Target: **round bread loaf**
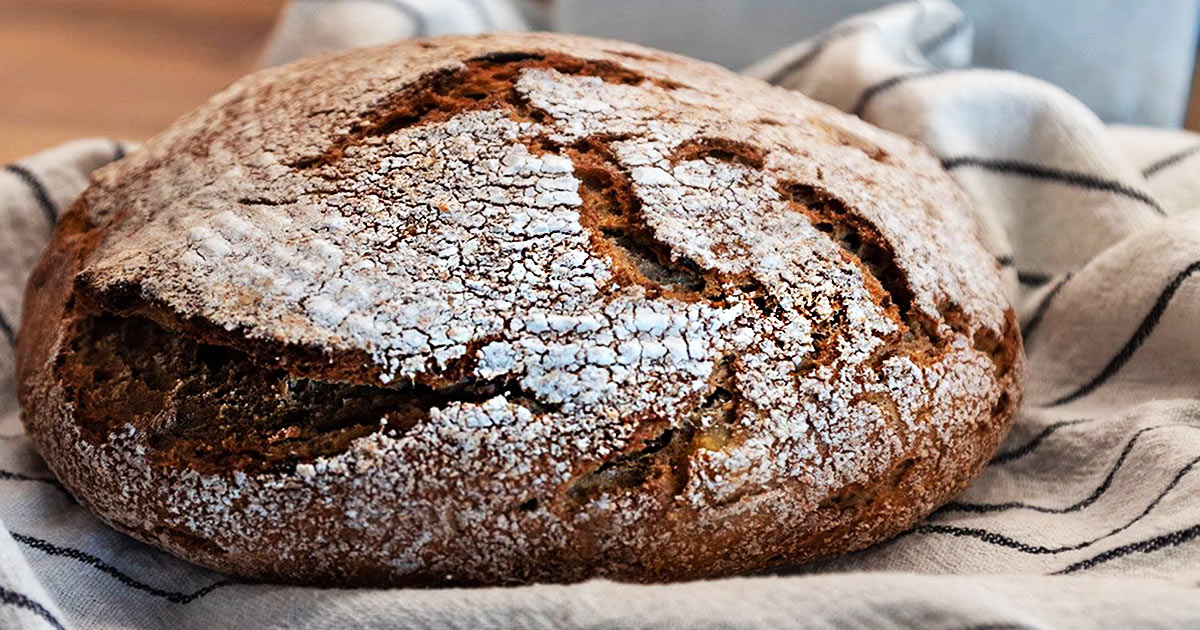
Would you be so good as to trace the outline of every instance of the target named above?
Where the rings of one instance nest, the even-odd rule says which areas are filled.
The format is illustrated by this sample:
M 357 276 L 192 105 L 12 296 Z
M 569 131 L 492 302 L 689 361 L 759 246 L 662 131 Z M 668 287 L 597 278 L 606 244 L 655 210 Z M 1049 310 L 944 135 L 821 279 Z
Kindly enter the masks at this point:
M 202 565 L 240 576 L 300 583 L 376 585 L 569 581 L 598 576 L 641 581 L 684 579 L 746 572 L 868 546 L 902 531 L 967 485 L 998 446 L 1020 397 L 1021 343 L 995 260 L 978 244 L 963 196 L 926 149 L 805 98 L 697 61 L 613 41 L 545 34 L 439 38 L 316 57 L 247 76 L 124 159 L 103 169 L 65 216 L 29 282 L 19 341 L 19 388 L 27 431 L 61 482 L 113 528 Z

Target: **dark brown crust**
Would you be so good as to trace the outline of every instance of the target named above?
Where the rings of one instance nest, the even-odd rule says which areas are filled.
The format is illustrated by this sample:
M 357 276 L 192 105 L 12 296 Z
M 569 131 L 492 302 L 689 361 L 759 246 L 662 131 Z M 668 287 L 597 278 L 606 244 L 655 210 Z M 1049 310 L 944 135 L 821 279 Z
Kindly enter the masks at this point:
M 655 516 L 630 525 L 600 518 L 563 535 L 530 520 L 525 534 L 545 543 L 497 566 L 473 550 L 472 532 L 429 553 L 424 566 L 403 572 L 387 570 L 378 559 L 350 558 L 336 565 L 299 547 L 282 562 L 274 540 L 265 540 L 259 549 L 228 553 L 219 542 L 170 525 L 169 506 L 158 505 L 159 523 L 125 519 L 106 503 L 123 492 L 123 479 L 96 474 L 74 449 L 64 425 L 77 419 L 68 394 L 84 386 L 82 373 L 61 370 L 60 357 L 73 332 L 99 313 L 150 319 L 167 330 L 202 343 L 237 348 L 263 369 L 283 370 L 295 378 L 318 378 L 327 382 L 363 382 L 379 375 L 366 353 L 280 343 L 220 327 L 146 298 L 138 286 L 96 288 L 85 270 L 88 259 L 124 215 L 90 213 L 89 196 L 106 194 L 100 185 L 88 191 L 65 215 L 29 281 L 19 337 L 17 372 L 23 418 L 38 449 L 67 488 L 114 527 L 216 570 L 282 582 L 375 585 L 512 583 L 579 580 L 600 576 L 639 581 L 681 580 L 750 572 L 861 548 L 905 530 L 975 479 L 1006 433 L 1019 402 L 1023 364 L 1019 332 L 1010 308 L 1002 332 L 973 326 L 956 304 L 945 304 L 942 319 L 956 331 L 975 330 L 974 346 L 993 359 L 999 392 L 992 408 L 970 422 L 953 423 L 941 438 L 925 431 L 881 475 L 834 490 L 799 522 L 780 527 L 779 516 L 768 509 L 735 512 L 720 504 L 697 509 L 674 500 L 688 476 L 687 459 L 698 445 L 736 442 L 739 436 L 686 424 L 672 428 L 660 418 L 643 418 L 625 450 L 600 459 L 576 462 L 572 483 L 511 506 L 516 515 L 544 506 L 564 517 L 595 494 L 597 486 L 642 494 L 659 507 Z M 594 231 L 593 245 L 615 261 L 619 279 L 655 290 L 672 299 L 722 301 L 717 278 L 663 248 L 642 226 L 636 202 L 602 138 L 571 147 L 539 147 L 569 154 L 585 182 L 583 223 Z M 318 169 L 336 163 L 355 141 L 402 126 L 442 120 L 473 105 L 462 103 L 473 77 L 495 78 L 489 72 L 532 64 L 632 84 L 647 80 L 671 89 L 677 84 L 626 70 L 613 63 L 581 62 L 563 54 L 477 56 L 462 70 L 444 73 L 463 94 L 409 92 L 379 105 L 360 127 L 349 131 L 320 152 L 297 157 L 293 167 Z M 868 221 L 846 210 L 821 210 L 809 184 L 784 186 L 795 206 L 818 223 L 828 221 L 874 248 L 845 246 L 846 256 L 863 269 L 871 291 L 902 326 L 886 351 L 928 365 L 947 351 L 935 324 L 912 310 L 911 290 L 888 242 Z M 672 159 L 715 158 L 761 169 L 764 152 L 749 143 L 707 136 L 679 147 Z M 701 413 L 724 414 L 743 402 L 719 369 L 704 400 L 696 403 Z M 461 383 L 473 366 L 463 363 L 422 377 L 423 387 L 445 387 Z M 324 506 L 299 507 L 284 516 L 299 527 L 325 510 L 338 510 L 339 496 Z M 184 459 L 162 461 L 166 467 L 186 465 L 205 473 L 222 470 Z M 782 481 L 761 496 L 793 494 L 795 481 Z M 761 294 L 765 317 L 770 315 L 769 296 L 761 286 L 745 285 L 744 292 Z M 248 465 L 225 461 L 228 470 L 257 471 Z M 520 107 L 515 117 L 538 117 L 537 111 Z M 834 361 L 831 347 L 814 360 Z M 484 98 L 480 108 L 501 102 Z M 498 98 L 512 106 L 511 93 Z M 159 497 L 141 497 L 151 506 Z M 723 369 L 734 370 L 734 356 Z
M 363 121 L 354 125 L 349 132 L 338 137 L 319 155 L 304 157 L 292 163 L 296 168 L 312 168 L 329 165 L 341 159 L 346 149 L 370 137 L 386 135 L 407 127 L 444 121 L 464 111 L 507 108 L 522 119 L 539 120 L 545 115 L 527 106 L 513 88 L 517 74 L 524 69 L 548 69 L 572 75 L 599 77 L 609 82 L 633 85 L 649 82 L 670 89 L 676 85 L 668 80 L 649 78 L 608 61 L 582 59 L 558 52 L 538 52 L 491 53 L 467 60 L 460 69 L 434 72 L 372 107 Z

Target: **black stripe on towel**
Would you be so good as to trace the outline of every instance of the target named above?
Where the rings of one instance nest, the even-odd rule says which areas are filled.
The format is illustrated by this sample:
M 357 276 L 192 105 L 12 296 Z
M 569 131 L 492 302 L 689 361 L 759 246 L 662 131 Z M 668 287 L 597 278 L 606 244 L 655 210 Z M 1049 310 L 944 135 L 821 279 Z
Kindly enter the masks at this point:
M 958 34 L 967 28 L 969 23 L 966 17 L 962 16 L 939 33 L 919 44 L 918 47 L 922 54 L 927 55 L 935 51 Z
M 1079 424 L 1091 422 L 1087 419 L 1074 420 L 1057 422 L 1047 426 L 1035 436 L 1021 446 L 998 454 L 990 460 L 988 465 L 992 466 L 1005 464 L 1023 457 L 1031 453 L 1049 437 L 1060 429 Z
M 1 332 L 9 345 L 15 347 L 16 343 L 16 333 L 14 329 L 1 312 L 0 315 L 0 334 Z
M 1200 456 L 1193 459 L 1176 473 L 1171 482 L 1134 518 L 1101 536 L 1075 544 L 1055 547 L 1028 544 L 1000 534 L 979 528 L 970 528 L 939 524 L 923 524 L 907 533 L 939 534 L 974 538 L 986 543 L 1004 547 L 1032 555 L 1051 555 L 1084 549 L 1124 531 L 1128 529 L 1151 513 L 1168 493 L 1177 487 L 1181 480 L 1200 463 Z M 1067 573 L 1094 565 L 1087 563 L 1091 560 L 1078 563 L 1079 567 L 1075 569 L 1069 568 L 1055 573 Z M 1090 560 L 1107 555 L 1101 554 Z
M 844 37 L 860 31 L 867 27 L 867 22 L 849 25 L 829 32 L 815 40 L 811 46 L 801 55 L 788 63 L 764 79 L 769 83 L 778 84 L 786 79 L 792 74 L 805 67 L 817 57 L 833 42 Z
M 33 476 L 11 471 L 0 469 L 0 480 L 38 482 L 53 486 L 59 489 L 63 489 L 60 483 L 54 478 Z
M 1192 146 L 1167 156 L 1149 165 L 1142 170 L 1143 177 L 1149 178 L 1161 171 L 1177 164 L 1187 159 L 1200 152 L 1200 143 Z
M 21 179 L 30 189 L 43 213 L 52 225 L 56 223 L 58 212 L 57 207 L 50 197 L 47 189 L 38 177 L 30 170 L 17 164 L 10 164 L 4 167 L 4 171 L 11 173 Z
M 1120 182 L 1085 173 L 1075 172 L 1017 160 L 984 158 L 971 156 L 959 156 L 942 159 L 942 165 L 948 170 L 964 167 L 973 167 L 1000 174 L 1013 175 L 1056 182 L 1080 188 L 1114 193 L 1140 202 L 1148 206 L 1160 214 L 1165 215 L 1164 211 L 1157 201 L 1144 192 L 1130 187 Z
M 1057 547 L 1050 547 L 1023 542 L 1008 536 L 980 528 L 963 527 L 955 525 L 939 523 L 926 523 L 913 528 L 897 536 L 896 540 L 915 534 L 921 534 L 962 538 L 972 538 L 985 543 L 1032 555 L 1052 555 L 1081 550 L 1128 529 L 1151 513 L 1157 506 L 1172 490 L 1176 488 L 1183 477 L 1200 465 L 1200 457 L 1196 457 L 1177 472 L 1172 480 L 1136 517 L 1101 536 L 1079 543 Z M 784 575 L 800 573 L 805 570 L 792 567 L 778 570 L 773 573 Z
M 1051 304 L 1068 280 L 1072 277 L 1072 273 L 1067 273 L 1043 296 L 1037 305 L 1032 315 L 1023 328 L 1023 341 L 1026 347 L 1028 347 L 1029 340 L 1034 331 L 1038 329 L 1045 314 Z
M 1022 284 L 1035 287 L 1046 284 L 1048 282 L 1052 279 L 1052 275 L 1044 273 L 1027 271 L 1017 271 L 1018 281 Z
M 1017 509 L 1024 509 L 1042 513 L 1062 514 L 1078 511 L 1091 505 L 1107 492 L 1111 486 L 1116 474 L 1120 471 L 1141 436 L 1151 431 L 1166 428 L 1190 428 L 1191 425 L 1169 424 L 1143 428 L 1134 433 L 1126 443 L 1118 457 L 1103 480 L 1088 496 L 1073 504 L 1060 508 L 1055 508 L 1033 505 L 1017 501 L 990 504 L 959 502 L 950 502 L 938 510 L 938 514 L 950 512 L 989 513 Z
M 956 70 L 948 69 L 928 69 L 894 76 L 867 87 L 861 94 L 855 105 L 851 108 L 850 112 L 861 117 L 868 103 L 880 93 L 912 80 L 941 75 Z
M 863 22 L 836 29 L 814 41 L 807 51 L 766 78 L 771 84 L 778 84 L 790 75 L 806 66 L 818 56 L 833 42 L 843 37 L 863 30 L 872 24 Z M 937 69 L 889 78 L 866 89 L 851 112 L 860 115 L 867 102 L 878 93 L 909 79 L 938 74 L 948 71 L 948 69 Z M 930 54 L 968 26 L 968 20 L 961 18 L 936 35 L 918 45 L 923 54 Z
M 47 541 L 32 536 L 11 532 L 12 537 L 18 542 L 49 555 L 69 558 L 83 563 L 111 576 L 123 585 L 178 604 L 186 604 L 202 597 L 219 588 L 241 582 L 231 579 L 221 580 L 213 583 L 192 593 L 185 593 L 165 590 L 150 586 L 133 578 L 95 556 L 81 550 L 55 545 Z
M 1200 536 L 1200 525 L 1194 525 L 1190 527 L 1115 548 L 1079 562 L 1070 565 L 1054 573 L 1055 575 L 1068 574 L 1088 569 L 1119 558 L 1136 553 L 1151 553 L 1165 548 L 1178 546 L 1188 542 Z
M 1127 342 L 1096 376 L 1075 390 L 1047 404 L 1047 408 L 1070 403 L 1091 393 L 1101 386 L 1122 368 L 1154 331 L 1174 296 L 1184 281 L 1200 269 L 1200 261 L 1196 261 L 1177 274 L 1160 293 L 1153 306 Z
M 25 595 L 18 593 L 0 585 L 0 604 L 14 606 L 28 611 L 42 619 L 57 630 L 65 630 L 64 625 L 44 606 Z
M 980 528 L 971 528 L 939 524 L 923 524 L 914 528 L 902 536 L 910 534 L 933 534 L 964 538 L 973 538 L 985 543 L 1015 550 L 1026 554 L 1037 555 L 1056 554 L 1074 550 L 1080 548 L 1074 545 L 1062 547 L 1049 547 L 1028 544 L 1003 535 Z

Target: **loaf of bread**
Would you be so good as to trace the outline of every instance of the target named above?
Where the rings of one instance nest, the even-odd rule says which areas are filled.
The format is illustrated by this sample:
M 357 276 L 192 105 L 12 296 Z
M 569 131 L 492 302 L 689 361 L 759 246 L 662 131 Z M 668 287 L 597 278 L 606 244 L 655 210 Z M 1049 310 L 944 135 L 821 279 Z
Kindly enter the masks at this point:
M 995 260 L 978 244 L 964 197 L 926 149 L 800 96 L 704 63 L 619 42 L 543 34 L 440 38 L 321 56 L 247 76 L 124 159 L 103 169 L 63 218 L 28 285 L 19 339 L 19 389 L 27 431 L 59 479 L 82 504 L 120 531 L 217 571 L 272 581 L 340 585 L 495 584 L 586 579 L 675 580 L 741 573 L 865 547 L 909 528 L 975 477 L 1005 434 L 1020 396 L 1021 347 Z

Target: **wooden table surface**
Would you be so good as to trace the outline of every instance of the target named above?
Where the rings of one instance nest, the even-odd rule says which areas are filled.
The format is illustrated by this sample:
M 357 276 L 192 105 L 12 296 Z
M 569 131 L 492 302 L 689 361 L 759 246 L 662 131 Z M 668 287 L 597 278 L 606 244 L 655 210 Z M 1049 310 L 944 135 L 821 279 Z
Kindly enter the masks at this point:
M 98 135 L 133 140 L 147 138 L 255 66 L 256 57 L 284 0 L 0 0 L 0 164 L 73 138 Z M 1200 130 L 1200 73 L 1196 76 L 1187 127 Z
M 285 0 L 0 0 L 0 165 L 68 139 L 98 135 L 139 141 L 152 135 L 254 67 L 259 52 Z

